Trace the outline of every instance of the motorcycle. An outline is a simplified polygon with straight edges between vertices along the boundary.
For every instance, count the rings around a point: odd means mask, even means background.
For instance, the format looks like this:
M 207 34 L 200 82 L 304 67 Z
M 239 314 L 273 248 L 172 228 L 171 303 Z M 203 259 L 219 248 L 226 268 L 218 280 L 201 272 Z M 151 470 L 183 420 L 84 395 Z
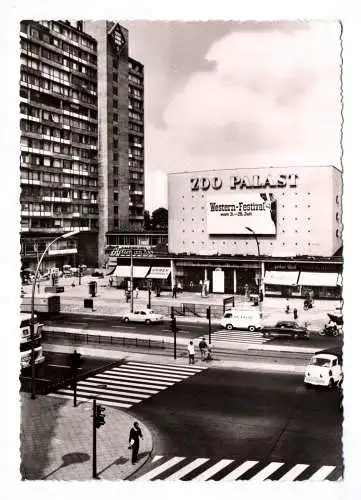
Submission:
M 335 337 L 339 335 L 341 333 L 341 329 L 340 325 L 332 324 L 334 325 L 326 324 L 325 325 L 322 331 L 321 329 L 319 332 L 320 337 L 321 336 L 331 336 Z

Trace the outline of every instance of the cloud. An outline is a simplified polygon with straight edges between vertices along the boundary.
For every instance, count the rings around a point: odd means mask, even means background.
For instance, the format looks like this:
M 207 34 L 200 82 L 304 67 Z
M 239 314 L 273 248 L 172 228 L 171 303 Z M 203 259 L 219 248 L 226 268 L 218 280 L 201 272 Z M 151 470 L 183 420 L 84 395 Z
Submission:
M 193 73 L 167 106 L 163 116 L 164 128 L 148 127 L 147 134 L 149 177 L 153 185 L 151 170 L 157 170 L 157 183 L 166 172 L 270 165 L 331 164 L 339 166 L 341 117 L 340 96 L 340 26 L 335 22 L 303 23 L 302 29 L 291 30 L 275 29 L 235 32 L 220 39 L 211 46 L 205 57 L 210 69 Z

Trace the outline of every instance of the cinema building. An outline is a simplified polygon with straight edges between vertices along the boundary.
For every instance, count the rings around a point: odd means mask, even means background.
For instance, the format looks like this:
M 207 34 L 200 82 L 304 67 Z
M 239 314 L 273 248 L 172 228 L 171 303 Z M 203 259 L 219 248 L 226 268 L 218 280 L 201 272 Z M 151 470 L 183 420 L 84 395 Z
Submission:
M 180 289 L 199 291 L 204 288 L 211 293 L 241 294 L 262 289 L 266 296 L 302 296 L 311 289 L 316 297 L 324 298 L 341 297 L 342 280 L 342 239 L 341 172 L 332 166 L 311 167 L 275 167 L 176 173 L 169 174 L 168 181 L 169 218 L 168 223 L 168 252 L 160 254 L 148 247 L 147 255 L 137 252 L 143 245 L 133 246 L 136 256 L 133 263 L 140 271 L 144 279 L 159 279 L 163 285 L 173 286 L 178 285 Z M 119 248 L 113 250 L 112 265 L 118 264 L 118 274 L 129 274 L 129 255 L 125 254 L 120 258 Z M 163 276 L 157 275 L 158 270 L 163 272 Z

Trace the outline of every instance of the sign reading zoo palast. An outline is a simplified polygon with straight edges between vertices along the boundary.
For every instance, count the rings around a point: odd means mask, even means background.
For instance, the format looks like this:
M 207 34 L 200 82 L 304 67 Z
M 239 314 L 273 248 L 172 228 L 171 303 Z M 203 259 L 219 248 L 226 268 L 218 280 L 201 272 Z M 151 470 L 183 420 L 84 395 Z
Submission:
M 209 194 L 207 198 L 207 230 L 210 235 L 242 234 L 250 236 L 252 232 L 259 235 L 276 235 L 276 201 L 272 193 L 264 193 L 216 194 Z
M 227 183 L 223 182 L 222 178 L 218 176 L 208 177 L 190 177 L 191 191 L 197 191 L 220 190 L 223 188 L 234 190 L 238 189 L 267 188 L 267 187 L 274 188 L 297 187 L 298 174 L 282 174 L 274 175 L 271 174 L 267 175 L 255 175 L 249 176 L 233 175 L 229 177 Z

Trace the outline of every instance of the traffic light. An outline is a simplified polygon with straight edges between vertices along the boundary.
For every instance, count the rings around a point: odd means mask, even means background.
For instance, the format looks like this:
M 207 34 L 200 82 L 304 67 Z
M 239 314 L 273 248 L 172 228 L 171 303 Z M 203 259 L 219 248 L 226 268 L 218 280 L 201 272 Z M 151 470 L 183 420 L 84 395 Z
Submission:
M 170 326 L 171 331 L 174 333 L 177 331 L 176 320 L 175 316 L 171 317 Z
M 211 308 L 209 307 L 207 307 L 206 312 L 206 318 L 209 319 L 211 318 Z
M 71 368 L 75 370 L 79 368 L 82 362 L 82 355 L 75 350 L 74 351 L 71 355 L 70 364 L 71 364 Z
M 101 426 L 105 424 L 105 407 L 98 404 L 96 405 L 95 424 L 96 428 L 100 428 Z

